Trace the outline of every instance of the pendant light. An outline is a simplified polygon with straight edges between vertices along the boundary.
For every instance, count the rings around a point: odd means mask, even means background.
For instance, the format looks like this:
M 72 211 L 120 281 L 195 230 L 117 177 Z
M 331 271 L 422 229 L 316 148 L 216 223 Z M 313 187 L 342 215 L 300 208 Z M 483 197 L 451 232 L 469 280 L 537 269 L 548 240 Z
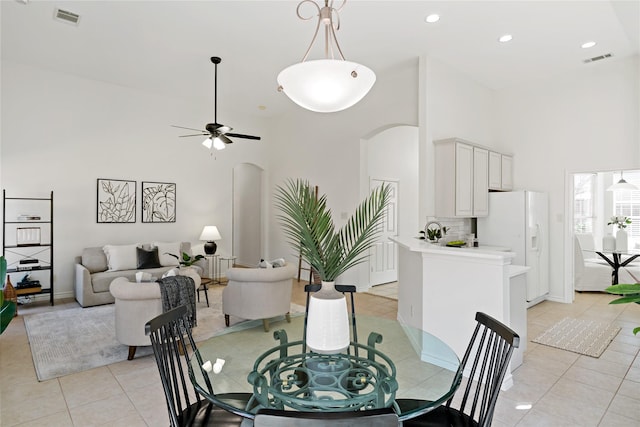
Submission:
M 636 186 L 632 184 L 627 182 L 623 177 L 623 171 L 621 171 L 621 179 L 616 183 L 612 185 L 607 188 L 607 191 L 628 190 L 639 190 Z
M 346 4 L 346 0 L 337 9 L 333 7 L 333 0 L 324 0 L 324 7 L 320 6 L 312 0 L 303 0 L 298 5 L 296 11 L 298 17 L 303 20 L 310 20 L 314 16 L 304 17 L 300 14 L 300 9 L 303 4 L 313 4 L 317 10 L 318 21 L 313 38 L 301 62 L 290 66 L 281 71 L 277 78 L 279 91 L 284 93 L 295 103 L 308 110 L 327 113 L 340 111 L 350 107 L 360 101 L 369 91 L 375 82 L 376 78 L 375 73 L 366 66 L 346 60 L 337 41 L 335 33 L 340 27 L 339 11 Z M 325 59 L 306 61 L 316 39 L 321 25 L 325 28 Z M 334 59 L 334 47 L 339 57 Z

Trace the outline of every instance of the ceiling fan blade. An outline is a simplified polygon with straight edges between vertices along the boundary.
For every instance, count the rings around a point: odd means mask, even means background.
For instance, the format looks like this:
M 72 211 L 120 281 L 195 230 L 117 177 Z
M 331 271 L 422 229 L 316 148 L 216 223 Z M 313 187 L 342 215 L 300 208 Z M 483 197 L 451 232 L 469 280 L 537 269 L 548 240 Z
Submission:
M 232 133 L 228 133 L 225 135 L 232 137 L 248 139 L 255 140 L 260 140 L 261 138 L 262 137 L 256 136 L 248 135 Z
M 226 144 L 230 144 L 234 142 L 228 138 L 223 134 L 221 134 L 217 137 L 221 140 Z
M 171 127 L 173 127 L 183 129 L 191 130 L 201 132 L 206 132 L 205 130 L 192 128 L 179 126 L 175 125 L 171 125 Z
M 199 134 L 182 135 L 178 136 L 181 137 L 185 137 L 202 136 L 210 136 L 210 134 L 208 133 L 197 133 Z

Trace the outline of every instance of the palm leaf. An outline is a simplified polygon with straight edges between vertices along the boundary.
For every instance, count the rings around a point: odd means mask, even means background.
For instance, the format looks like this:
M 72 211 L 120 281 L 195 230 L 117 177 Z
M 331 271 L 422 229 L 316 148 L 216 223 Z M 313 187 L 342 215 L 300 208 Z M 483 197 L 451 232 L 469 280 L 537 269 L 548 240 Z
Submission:
M 288 241 L 293 247 L 318 274 L 322 280 L 333 281 L 350 268 L 367 260 L 368 251 L 375 242 L 380 230 L 380 224 L 384 217 L 390 196 L 390 187 L 385 185 L 377 188 L 361 203 L 342 229 L 336 232 L 331 210 L 327 208 L 326 196 L 317 197 L 309 183 L 303 180 L 287 180 L 285 184 L 276 188 L 275 205 L 281 212 L 277 217 Z

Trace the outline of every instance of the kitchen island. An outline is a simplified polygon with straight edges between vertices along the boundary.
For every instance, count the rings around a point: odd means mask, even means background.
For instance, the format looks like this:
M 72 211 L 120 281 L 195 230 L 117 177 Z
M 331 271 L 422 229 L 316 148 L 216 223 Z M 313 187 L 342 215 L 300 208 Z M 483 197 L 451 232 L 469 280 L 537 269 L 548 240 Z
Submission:
M 524 275 L 528 267 L 511 265 L 515 253 L 489 247 L 463 248 L 440 246 L 412 237 L 393 237 L 390 239 L 398 244 L 398 320 L 402 323 L 427 331 L 443 340 L 462 358 L 475 326 L 475 313 L 481 311 L 508 325 L 521 336 L 520 348 L 515 350 L 511 365 L 512 370 L 521 363 L 526 344 L 526 293 Z M 503 388 L 509 388 L 513 381 L 510 372 L 505 376 Z M 423 354 L 423 358 L 437 360 L 437 355 Z M 418 350 L 421 344 L 415 343 Z

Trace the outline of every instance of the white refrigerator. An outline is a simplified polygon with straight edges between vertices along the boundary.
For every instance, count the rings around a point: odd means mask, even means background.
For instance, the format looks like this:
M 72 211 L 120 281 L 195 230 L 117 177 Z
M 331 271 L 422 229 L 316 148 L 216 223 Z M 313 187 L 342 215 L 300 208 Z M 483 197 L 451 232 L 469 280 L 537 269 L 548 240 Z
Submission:
M 527 191 L 513 191 L 511 192 L 490 192 L 489 197 L 489 213 L 487 217 L 477 219 L 477 236 L 479 245 L 490 245 L 506 247 L 517 255 L 511 264 L 529 266 L 530 270 L 526 273 L 526 298 L 529 306 L 542 301 L 549 292 L 549 230 L 548 197 L 546 193 Z

